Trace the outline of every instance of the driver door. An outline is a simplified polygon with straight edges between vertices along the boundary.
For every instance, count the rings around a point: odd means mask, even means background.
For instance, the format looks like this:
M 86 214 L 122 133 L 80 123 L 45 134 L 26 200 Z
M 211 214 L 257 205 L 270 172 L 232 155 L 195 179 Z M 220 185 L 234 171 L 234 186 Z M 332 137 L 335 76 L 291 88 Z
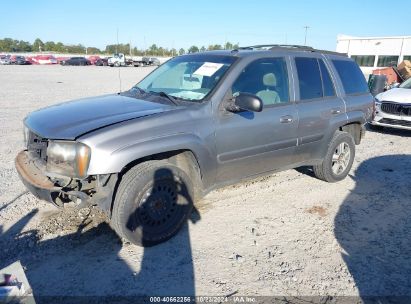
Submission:
M 230 97 L 242 92 L 257 95 L 263 100 L 263 112 L 249 112 L 245 111 L 234 113 L 223 110 L 219 112 L 216 129 L 216 146 L 218 167 L 217 174 L 217 182 L 224 183 L 275 170 L 291 164 L 297 144 L 298 115 L 296 105 L 290 100 L 289 64 L 284 57 L 273 57 L 255 60 L 242 69 L 227 95 Z M 227 101 L 223 101 L 223 106 Z

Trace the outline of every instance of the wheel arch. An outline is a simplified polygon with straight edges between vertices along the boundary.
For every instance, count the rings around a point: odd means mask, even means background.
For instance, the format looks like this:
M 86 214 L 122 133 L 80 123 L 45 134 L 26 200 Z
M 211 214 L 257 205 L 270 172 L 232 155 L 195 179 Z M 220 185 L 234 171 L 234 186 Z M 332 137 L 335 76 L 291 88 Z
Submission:
M 110 218 L 111 216 L 118 188 L 121 182 L 123 176 L 132 168 L 139 164 L 143 163 L 147 161 L 159 160 L 167 160 L 167 161 L 183 170 L 190 178 L 193 182 L 194 201 L 199 200 L 204 194 L 204 187 L 202 173 L 200 164 L 196 155 L 192 150 L 188 149 L 180 149 L 176 150 L 161 152 L 149 155 L 133 160 L 126 164 L 123 168 L 117 175 L 117 179 L 114 187 L 109 210 Z
M 355 144 L 358 145 L 362 142 L 361 141 L 365 134 L 365 130 L 363 126 L 364 125 L 359 122 L 353 122 L 349 123 L 340 127 L 339 130 L 342 131 L 349 133 L 354 139 Z

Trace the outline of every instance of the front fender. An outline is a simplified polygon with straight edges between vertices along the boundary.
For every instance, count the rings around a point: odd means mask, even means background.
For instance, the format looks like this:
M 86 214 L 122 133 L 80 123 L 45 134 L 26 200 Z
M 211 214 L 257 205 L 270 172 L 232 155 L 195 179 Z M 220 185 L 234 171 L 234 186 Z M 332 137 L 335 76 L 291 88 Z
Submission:
M 113 173 L 119 173 L 125 166 L 134 161 L 151 155 L 179 150 L 190 150 L 196 158 L 199 164 L 204 185 L 206 186 L 210 184 L 215 174 L 216 166 L 215 159 L 212 152 L 208 149 L 206 144 L 197 136 L 193 134 L 183 133 L 180 133 L 143 140 L 145 141 L 130 144 L 117 149 L 111 152 L 97 149 L 92 149 L 92 155 L 88 171 L 88 175 L 95 175 Z

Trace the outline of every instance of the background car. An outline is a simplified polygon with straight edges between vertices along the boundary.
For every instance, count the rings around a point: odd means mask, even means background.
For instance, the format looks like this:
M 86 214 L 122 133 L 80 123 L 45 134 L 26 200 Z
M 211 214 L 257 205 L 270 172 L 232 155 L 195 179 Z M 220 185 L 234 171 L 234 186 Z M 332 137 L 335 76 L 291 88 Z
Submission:
M 94 65 L 95 65 L 98 60 L 102 58 L 101 57 L 97 55 L 92 55 L 87 58 L 93 66 Z
M 62 65 L 66 65 L 81 66 L 89 65 L 91 64 L 90 61 L 83 57 L 73 57 L 69 59 L 64 61 L 65 62 L 61 62 Z
M 30 62 L 31 60 L 33 64 L 42 64 L 40 65 L 49 64 L 57 64 L 58 62 L 56 58 L 52 55 L 38 55 L 33 57 L 32 56 L 29 60 Z
M 65 61 L 70 59 L 72 57 L 66 57 L 68 56 L 64 57 L 60 56 L 61 57 L 56 57 L 56 59 L 58 63 L 59 64 L 63 64 Z
M 97 60 L 94 64 L 97 66 L 108 66 L 108 58 L 101 58 Z
M 8 55 L 3 55 L 1 56 L 0 57 L 0 64 L 2 65 L 6 65 L 10 64 L 10 57 L 12 56 Z
M 20 65 L 30 65 L 31 63 L 30 61 L 26 60 L 27 59 L 23 56 L 16 55 L 11 57 L 10 62 L 11 64 Z
M 152 57 L 143 57 L 142 60 L 145 66 L 146 65 L 156 65 L 156 66 L 160 65 L 160 60 L 158 58 Z
M 411 130 L 411 78 L 408 79 L 397 87 L 379 94 L 375 96 L 375 117 L 370 125 L 376 129 L 383 127 L 387 127 Z

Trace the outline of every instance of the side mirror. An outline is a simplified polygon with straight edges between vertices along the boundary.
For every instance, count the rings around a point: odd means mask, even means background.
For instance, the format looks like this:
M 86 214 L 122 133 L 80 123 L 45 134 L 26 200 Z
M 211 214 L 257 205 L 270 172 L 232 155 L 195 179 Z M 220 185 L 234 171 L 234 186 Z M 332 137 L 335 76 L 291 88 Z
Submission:
M 231 107 L 227 109 L 230 111 L 237 112 L 241 110 L 255 112 L 261 112 L 263 109 L 263 103 L 261 99 L 257 96 L 252 94 L 246 93 L 241 93 L 235 97 L 234 100 L 234 107 Z

